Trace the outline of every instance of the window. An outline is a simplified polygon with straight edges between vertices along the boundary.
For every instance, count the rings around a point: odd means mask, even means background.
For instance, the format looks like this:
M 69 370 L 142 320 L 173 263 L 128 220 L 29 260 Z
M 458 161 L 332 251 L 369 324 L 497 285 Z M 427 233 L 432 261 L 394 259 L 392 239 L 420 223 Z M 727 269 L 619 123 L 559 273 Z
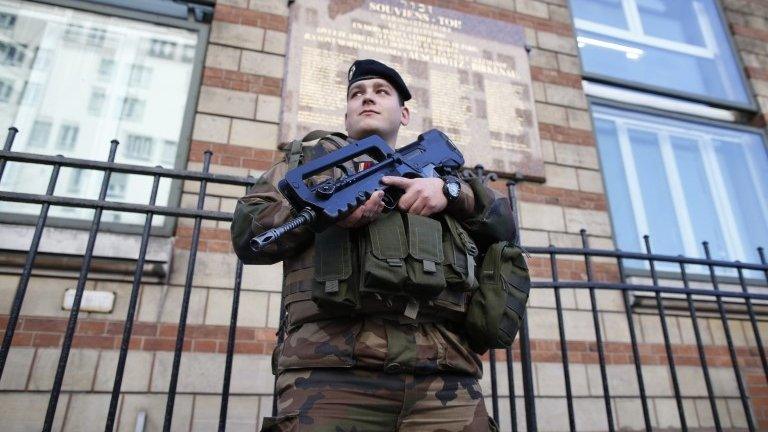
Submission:
M 92 46 L 99 47 L 103 46 L 106 38 L 107 33 L 105 29 L 93 27 L 94 28 L 89 29 L 86 40 L 86 44 Z
M 104 104 L 106 100 L 106 95 L 104 90 L 96 88 L 92 90 L 90 98 L 88 104 L 88 110 L 89 114 L 96 116 L 100 116 L 102 112 Z
M 192 62 L 195 56 L 196 52 L 196 47 L 193 45 L 184 45 L 182 53 L 182 61 L 185 62 Z
M 133 159 L 146 160 L 150 160 L 153 152 L 153 141 L 151 137 L 133 135 L 129 135 L 125 147 L 125 156 Z
M 81 169 L 72 169 L 69 173 L 69 178 L 67 182 L 67 192 L 77 194 L 82 192 L 82 188 L 84 181 L 87 181 L 87 176 L 85 170 Z
M 36 120 L 31 130 L 29 137 L 28 143 L 28 147 L 41 148 L 47 147 L 48 141 L 50 134 L 52 125 L 49 121 L 44 121 Z
M 123 119 L 140 121 L 143 115 L 144 107 L 145 104 L 144 101 L 131 97 L 125 97 L 123 101 L 120 117 Z
M 121 199 L 125 198 L 126 194 L 126 189 L 128 181 L 128 174 L 122 173 L 112 173 L 108 186 L 107 193 L 107 198 L 112 199 Z
M 43 90 L 42 85 L 38 83 L 32 82 L 27 82 L 22 96 L 21 105 L 37 105 L 40 101 L 42 96 Z
M 16 23 L 17 17 L 15 14 L 5 13 L 0 13 L 0 29 L 8 30 L 13 29 Z
M 163 166 L 173 168 L 175 164 L 177 153 L 177 143 L 173 141 L 165 140 L 163 147 L 162 159 L 161 159 Z
M 768 156 L 761 135 L 720 125 L 710 126 L 693 122 L 676 120 L 619 109 L 592 105 L 601 161 L 606 181 L 606 191 L 610 203 L 618 249 L 632 251 L 643 251 L 643 235 L 650 234 L 655 253 L 671 255 L 683 254 L 693 257 L 703 257 L 702 241 L 709 241 L 713 259 L 759 262 L 757 247 L 768 245 Z
M 654 253 L 704 258 L 702 242 L 708 241 L 713 259 L 759 262 L 757 247 L 768 245 L 768 153 L 764 136 L 759 130 L 723 121 L 704 120 L 703 117 L 736 120 L 740 110 L 752 110 L 752 101 L 715 0 L 571 0 L 577 32 L 577 40 L 585 72 L 587 95 L 602 97 L 591 105 L 601 164 L 617 248 L 638 253 L 645 250 L 643 236 L 649 234 Z M 664 270 L 679 271 L 679 267 L 672 266 Z M 614 103 L 608 104 L 601 99 L 610 99 Z
M 80 42 L 85 32 L 84 27 L 80 24 L 74 23 L 70 23 L 66 25 L 63 37 L 65 41 L 70 42 Z
M 13 84 L 12 82 L 0 79 L 0 102 L 9 102 L 13 93 Z
M 16 44 L 4 42 L 0 42 L 0 64 L 7 66 L 19 66 L 23 64 L 25 57 L 26 45 Z
M 101 80 L 106 81 L 110 80 L 113 74 L 115 66 L 115 61 L 112 59 L 104 58 L 100 60 L 98 68 L 98 76 Z
M 174 58 L 177 44 L 173 42 L 156 39 L 150 40 L 150 45 L 148 55 L 159 58 L 170 59 Z
M 38 47 L 35 52 L 35 58 L 32 67 L 35 70 L 44 70 L 48 69 L 51 63 L 52 54 L 50 50 L 48 49 Z
M 130 86 L 146 88 L 149 84 L 152 70 L 148 67 L 140 64 L 132 64 L 131 67 L 129 79 L 129 84 Z
M 20 150 L 49 155 L 62 154 L 73 157 L 102 161 L 106 160 L 110 141 L 116 138 L 121 142 L 117 156 L 131 163 L 151 166 L 159 164 L 165 153 L 176 155 L 191 127 L 190 90 L 198 87 L 202 57 L 195 54 L 199 44 L 205 42 L 208 26 L 192 21 L 183 5 L 172 6 L 183 13 L 178 18 L 155 13 L 149 22 L 136 18 L 143 15 L 117 6 L 118 1 L 93 7 L 93 2 L 63 2 L 0 0 L 0 73 L 0 120 L 3 128 L 14 125 L 20 129 L 16 139 Z M 7 164 L 0 187 L 4 190 L 44 193 L 49 178 L 33 165 Z M 111 186 L 112 194 L 127 202 L 145 203 L 152 187 L 152 178 L 148 176 L 127 176 Z M 92 198 L 97 177 L 71 173 L 62 168 L 60 183 L 65 192 L 71 187 L 71 196 Z M 0 201 L 0 218 L 18 221 L 20 216 L 28 215 L 31 222 L 39 213 L 39 208 Z M 66 226 L 73 226 L 72 220 L 89 221 L 92 211 L 69 211 L 63 206 L 52 206 L 50 212 L 52 219 L 67 219 Z M 158 204 L 168 204 L 179 195 L 171 192 L 173 181 L 164 178 L 160 183 L 157 200 Z M 120 221 L 122 225 L 143 225 L 145 215 L 125 213 Z M 152 220 L 156 226 L 165 226 L 170 219 L 160 215 Z M 76 4 L 73 8 L 52 3 Z M 194 54 L 186 60 L 182 58 L 186 52 Z M 12 31 L 2 29 L 13 26 Z M 172 83 L 160 86 L 156 83 Z
M 699 99 L 719 101 L 734 106 L 748 107 L 750 101 L 742 76 L 725 33 L 725 27 L 713 0 L 571 0 L 577 33 L 577 38 L 585 73 L 638 86 L 658 89 L 668 94 L 689 96 Z
M 63 124 L 59 130 L 59 134 L 56 147 L 61 150 L 73 150 L 76 145 L 79 131 L 79 127 L 75 125 L 71 125 Z

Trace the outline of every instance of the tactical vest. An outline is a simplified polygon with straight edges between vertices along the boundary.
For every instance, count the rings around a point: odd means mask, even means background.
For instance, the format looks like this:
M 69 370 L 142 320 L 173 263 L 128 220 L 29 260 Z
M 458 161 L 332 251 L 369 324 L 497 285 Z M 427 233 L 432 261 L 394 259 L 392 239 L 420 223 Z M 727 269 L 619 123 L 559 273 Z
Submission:
M 482 353 L 491 348 L 509 347 L 518 332 L 525 311 L 530 285 L 530 277 L 521 247 L 511 242 L 503 241 L 493 245 L 481 256 L 472 238 L 452 216 L 444 213 L 430 218 L 392 210 L 381 215 L 374 222 L 357 229 L 344 229 L 334 225 L 315 235 L 314 244 L 298 256 L 284 262 L 284 278 L 283 299 L 286 311 L 285 324 L 292 327 L 311 322 L 354 316 L 380 316 L 404 322 L 454 322 L 465 326 L 470 345 L 475 352 Z M 347 144 L 342 134 L 332 134 L 316 131 L 301 140 L 292 142 L 286 160 L 288 169 L 296 166 L 307 153 L 301 143 L 320 138 L 320 143 L 330 143 L 329 151 Z M 326 172 L 320 176 L 339 176 L 337 172 Z M 355 170 L 351 163 L 345 170 Z
M 284 265 L 285 284 L 283 292 L 287 324 L 291 326 L 343 316 L 360 315 L 388 316 L 404 321 L 433 320 L 462 322 L 467 309 L 469 294 L 479 286 L 475 276 L 477 248 L 469 235 L 454 218 L 446 214 L 433 218 L 392 211 L 383 214 L 374 222 L 358 229 L 343 229 L 334 225 L 316 235 L 313 247 Z M 314 131 L 303 138 L 292 142 L 285 148 L 287 169 L 295 167 L 307 157 L 319 157 L 317 147 L 308 147 L 303 144 L 316 140 L 331 150 L 347 144 L 343 134 Z M 340 175 L 326 171 L 321 177 Z M 355 170 L 354 163 L 346 169 Z

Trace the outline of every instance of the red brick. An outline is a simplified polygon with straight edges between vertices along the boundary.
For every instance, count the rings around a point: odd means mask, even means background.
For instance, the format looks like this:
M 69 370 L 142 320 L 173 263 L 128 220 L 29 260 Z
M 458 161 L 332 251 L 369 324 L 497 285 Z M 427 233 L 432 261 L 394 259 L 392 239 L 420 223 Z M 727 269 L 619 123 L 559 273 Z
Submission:
M 32 345 L 38 347 L 57 347 L 61 345 L 62 339 L 62 335 L 57 334 L 45 333 L 35 333 L 33 340 Z
M 519 201 L 545 203 L 558 205 L 566 207 L 596 210 L 607 210 L 607 205 L 605 195 L 601 194 L 558 188 L 532 183 L 524 183 L 517 185 L 516 191 Z
M 272 341 L 272 342 L 276 340 L 276 333 L 277 329 L 271 328 L 258 328 L 254 330 L 256 334 L 255 338 L 258 340 L 267 341 Z
M 74 335 L 72 346 L 76 348 L 92 348 L 113 349 L 119 345 L 118 339 L 114 336 L 94 335 Z
M 28 317 L 23 319 L 23 329 L 26 331 L 55 332 L 59 332 L 63 333 L 66 329 L 67 325 L 67 321 L 63 319 L 45 318 L 30 318 Z
M 198 352 L 207 352 L 212 353 L 217 351 L 217 341 L 211 340 L 194 340 L 193 347 L 193 351 Z
M 566 73 L 551 69 L 547 69 L 539 67 L 531 67 L 531 73 L 532 79 L 536 81 L 556 84 L 574 88 L 581 89 L 582 85 L 581 82 L 583 78 L 579 75 Z
M 208 244 L 207 251 L 212 252 L 222 253 L 226 253 L 233 252 L 233 247 L 231 242 L 209 242 Z
M 565 127 L 563 126 L 544 123 L 539 122 L 539 129 L 541 138 L 559 142 L 589 146 L 595 146 L 595 141 L 592 132 L 588 131 Z
M 257 159 L 243 158 L 241 166 L 244 168 L 259 170 L 266 170 L 270 168 L 274 164 L 270 161 L 261 160 Z
M 561 355 L 556 352 L 537 352 L 535 351 L 530 354 L 534 362 L 557 362 L 562 360 Z
M 131 339 L 129 343 L 129 350 L 141 350 L 143 345 L 143 338 L 134 336 L 135 337 L 131 337 Z M 119 339 L 116 343 L 116 347 L 120 347 L 121 340 L 120 342 Z
M 158 325 L 149 323 L 138 322 L 134 322 L 132 335 L 141 336 L 156 336 L 158 329 Z
M 760 68 L 748 66 L 745 69 L 747 74 L 749 78 L 753 79 L 768 80 L 768 68 Z
M 745 373 L 746 381 L 747 385 L 751 388 L 751 387 L 764 386 L 768 386 L 768 376 L 761 372 L 759 373 Z
M 235 352 L 243 354 L 265 354 L 264 348 L 264 344 L 260 342 L 236 342 L 235 347 Z
M 743 26 L 735 25 L 731 25 L 731 29 L 735 35 L 745 36 L 746 37 L 763 41 L 768 42 L 768 31 Z
M 208 228 L 202 228 L 200 231 L 200 239 L 211 239 L 221 241 L 231 241 L 230 236 L 231 235 L 228 229 Z M 177 228 L 176 235 L 179 237 L 192 237 L 193 233 L 193 228 L 185 226 L 180 226 Z
M 178 325 L 164 324 L 159 326 L 158 336 L 162 338 L 176 338 L 178 331 Z
M 282 32 L 286 32 L 288 27 L 288 20 L 285 16 L 267 13 L 248 9 L 225 5 L 216 5 L 214 15 L 214 20 L 263 28 Z
M 83 335 L 104 335 L 106 331 L 107 323 L 103 321 L 78 321 L 77 327 L 76 334 Z
M 228 327 L 222 326 L 191 326 L 187 328 L 187 334 L 190 338 L 201 339 L 205 339 L 226 340 L 228 336 Z
M 282 80 L 283 79 L 220 69 L 207 67 L 204 70 L 203 85 L 261 94 L 276 96 L 280 96 L 282 87 Z
M 34 333 L 22 332 L 14 332 L 14 334 L 11 345 L 14 346 L 33 346 L 33 341 Z
M 236 340 L 243 341 L 251 341 L 256 339 L 256 333 L 255 329 L 249 328 L 236 328 Z

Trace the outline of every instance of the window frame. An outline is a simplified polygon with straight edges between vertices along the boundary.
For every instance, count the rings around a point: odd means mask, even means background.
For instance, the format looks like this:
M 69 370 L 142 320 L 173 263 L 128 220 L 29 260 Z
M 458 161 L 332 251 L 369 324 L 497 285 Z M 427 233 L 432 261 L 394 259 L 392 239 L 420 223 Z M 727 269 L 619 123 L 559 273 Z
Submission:
M 146 23 L 194 31 L 197 33 L 197 46 L 193 63 L 186 107 L 183 114 L 181 130 L 177 141 L 179 145 L 173 167 L 180 167 L 188 161 L 194 121 L 202 80 L 202 75 L 210 31 L 210 25 L 196 21 L 193 16 L 186 16 L 182 19 L 157 13 L 144 12 L 125 6 L 120 7 L 101 3 L 123 4 L 117 1 L 103 0 L 99 3 L 88 1 L 62 0 L 28 0 L 33 3 L 67 8 L 85 12 L 139 21 Z M 91 224 L 91 220 L 66 218 L 49 216 L 45 226 L 81 230 L 88 230 Z M 0 212 L 0 224 L 35 225 L 39 215 Z M 144 225 L 138 225 L 101 221 L 100 231 L 130 234 L 141 234 Z M 163 224 L 151 227 L 151 235 L 163 237 L 174 237 L 178 217 L 166 217 Z M 178 207 L 181 201 L 183 182 L 178 179 L 171 179 L 167 206 Z M 106 150 L 103 159 L 98 160 L 106 161 Z
M 607 84 L 628 89 L 639 90 L 658 95 L 671 97 L 697 103 L 705 103 L 718 108 L 734 109 L 755 114 L 759 112 L 759 106 L 753 88 L 745 72 L 745 67 L 736 45 L 720 0 L 711 0 L 714 4 L 717 15 L 718 23 L 725 34 L 726 45 L 724 48 L 730 49 L 731 54 L 735 60 L 738 71 L 739 77 L 744 84 L 747 95 L 748 103 L 746 104 L 713 97 L 704 96 L 693 93 L 676 90 L 664 87 L 647 84 L 599 73 L 586 71 L 583 62 L 578 62 L 582 79 L 599 83 Z M 574 33 L 574 42 L 578 37 L 577 17 L 571 12 L 571 22 Z M 568 5 L 572 7 L 572 2 Z
M 587 95 L 587 101 L 591 124 L 594 131 L 596 129 L 593 104 L 601 106 L 674 120 L 696 123 L 706 126 L 729 129 L 737 131 L 757 134 L 762 138 L 764 149 L 768 158 L 768 129 L 760 128 L 738 123 L 733 123 L 677 112 L 667 111 L 651 107 L 636 105 L 628 102 L 624 102 Z M 625 266 L 626 276 L 649 277 L 650 273 L 649 269 L 639 269 Z M 606 193 L 606 201 L 608 209 L 608 216 L 611 226 L 612 232 L 615 233 L 617 229 L 614 219 L 613 203 L 608 198 Z M 681 279 L 682 275 L 679 271 L 657 270 L 659 278 Z M 768 286 L 768 281 L 764 278 L 755 279 L 745 275 L 745 283 L 749 286 Z M 707 282 L 711 281 L 708 275 L 703 275 L 692 272 L 688 272 L 687 276 L 689 280 Z M 598 154 L 598 167 L 601 173 L 603 187 L 607 192 L 607 184 L 608 180 L 604 174 L 606 172 L 603 166 L 602 159 Z M 717 275 L 718 282 L 739 284 L 738 278 L 734 276 Z M 599 148 L 595 134 L 596 148 L 599 154 Z M 764 246 L 768 249 L 768 243 Z

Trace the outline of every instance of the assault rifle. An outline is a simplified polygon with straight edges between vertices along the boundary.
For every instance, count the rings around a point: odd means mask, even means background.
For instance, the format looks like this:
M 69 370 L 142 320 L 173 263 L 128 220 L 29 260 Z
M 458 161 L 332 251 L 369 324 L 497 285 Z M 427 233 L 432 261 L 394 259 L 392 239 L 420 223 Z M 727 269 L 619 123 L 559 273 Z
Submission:
M 308 224 L 315 232 L 319 232 L 346 216 L 363 203 L 377 190 L 384 189 L 384 204 L 389 210 L 394 209 L 403 191 L 397 188 L 383 186 L 379 181 L 385 176 L 397 176 L 409 178 L 430 177 L 447 174 L 460 168 L 464 163 L 463 155 L 445 134 L 435 128 L 420 135 L 416 141 L 395 151 L 381 138 L 375 135 L 355 142 L 315 159 L 309 161 L 287 172 L 284 179 L 279 182 L 278 188 L 294 209 L 298 211 L 297 216 L 281 226 L 270 229 L 252 239 L 249 244 L 253 250 L 258 252 L 288 232 Z M 365 154 L 375 161 L 368 169 L 353 173 L 349 173 L 337 179 L 328 179 L 317 184 L 310 182 L 311 177 L 339 166 Z

